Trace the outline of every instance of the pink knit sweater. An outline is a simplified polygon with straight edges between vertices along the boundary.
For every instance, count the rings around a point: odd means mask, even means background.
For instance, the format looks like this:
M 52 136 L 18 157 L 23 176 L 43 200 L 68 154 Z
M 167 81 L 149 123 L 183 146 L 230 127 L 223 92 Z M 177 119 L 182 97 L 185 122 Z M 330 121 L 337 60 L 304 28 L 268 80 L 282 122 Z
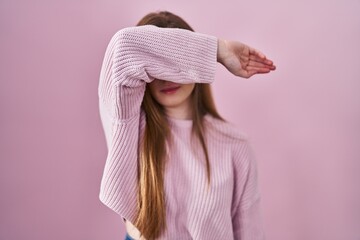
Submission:
M 214 81 L 217 53 L 217 38 L 180 29 L 158 28 L 154 26 L 142 26 L 122 29 L 113 36 L 106 51 L 101 72 L 98 92 L 99 96 L 100 114 L 106 138 L 108 153 L 101 183 L 99 198 L 104 204 L 130 222 L 134 222 L 136 214 L 137 174 L 137 156 L 139 139 L 143 132 L 145 124 L 145 114 L 140 108 L 146 84 L 156 78 L 181 83 L 210 83 Z M 257 174 L 256 163 L 246 137 L 228 123 L 206 115 L 204 122 L 206 131 L 205 136 L 211 165 L 211 187 L 207 188 L 206 166 L 200 144 L 191 137 L 192 120 L 168 119 L 171 127 L 172 143 L 168 153 L 165 174 L 166 213 L 167 229 L 159 239 L 180 240 L 192 239 L 207 240 L 230 239 L 253 240 L 264 239 L 260 209 L 260 195 L 257 183 Z

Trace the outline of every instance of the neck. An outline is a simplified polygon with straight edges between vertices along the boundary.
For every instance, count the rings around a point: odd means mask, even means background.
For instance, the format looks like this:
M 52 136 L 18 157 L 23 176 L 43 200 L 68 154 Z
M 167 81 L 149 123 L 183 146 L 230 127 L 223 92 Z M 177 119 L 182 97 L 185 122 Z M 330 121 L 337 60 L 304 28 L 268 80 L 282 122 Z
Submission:
M 192 109 L 189 102 L 177 106 L 171 107 L 165 107 L 165 112 L 167 116 L 171 118 L 178 119 L 188 120 L 192 119 Z

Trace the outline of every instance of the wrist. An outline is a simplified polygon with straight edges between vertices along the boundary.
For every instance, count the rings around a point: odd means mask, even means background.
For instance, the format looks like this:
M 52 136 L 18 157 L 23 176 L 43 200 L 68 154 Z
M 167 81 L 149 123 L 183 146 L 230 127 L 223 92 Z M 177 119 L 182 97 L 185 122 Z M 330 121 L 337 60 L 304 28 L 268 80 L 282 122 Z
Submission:
M 222 39 L 218 39 L 217 54 L 217 61 L 220 63 L 224 62 L 223 61 L 226 49 L 226 40 Z

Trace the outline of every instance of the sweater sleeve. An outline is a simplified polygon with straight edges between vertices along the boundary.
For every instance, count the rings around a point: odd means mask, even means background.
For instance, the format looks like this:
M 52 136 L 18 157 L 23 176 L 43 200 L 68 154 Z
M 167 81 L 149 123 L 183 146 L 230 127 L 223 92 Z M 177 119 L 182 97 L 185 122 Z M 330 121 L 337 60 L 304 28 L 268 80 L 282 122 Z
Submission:
M 257 167 L 253 152 L 248 142 L 240 148 L 239 148 L 235 155 L 235 180 L 232 213 L 232 217 L 234 237 L 235 240 L 264 240 L 265 236 L 263 228 L 262 215 L 261 216 L 260 194 L 258 184 Z
M 210 83 L 214 80 L 216 65 L 217 39 L 214 37 L 181 29 L 167 28 L 160 28 L 153 26 L 142 26 L 122 29 L 113 36 L 106 50 L 101 70 L 98 90 L 100 115 L 105 135 L 108 152 L 100 187 L 100 199 L 105 205 L 125 218 L 133 221 L 135 217 L 137 200 L 136 201 L 137 187 L 137 155 L 139 139 L 140 109 L 145 90 L 146 84 L 156 79 L 171 81 L 179 83 Z

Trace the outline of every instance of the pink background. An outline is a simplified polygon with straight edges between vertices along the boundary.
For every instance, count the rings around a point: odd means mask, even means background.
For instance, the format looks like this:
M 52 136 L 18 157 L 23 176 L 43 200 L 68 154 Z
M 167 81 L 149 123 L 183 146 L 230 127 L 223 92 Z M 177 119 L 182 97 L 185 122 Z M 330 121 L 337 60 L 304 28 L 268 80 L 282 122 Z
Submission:
M 146 13 L 156 10 L 168 10 L 178 14 L 188 21 L 197 31 L 223 38 L 240 40 L 260 49 L 273 59 L 278 67 L 276 72 L 247 80 L 234 77 L 219 65 L 217 75 L 213 88 L 218 107 L 223 116 L 250 136 L 257 155 L 264 221 L 268 240 L 360 240 L 360 14 L 360 0 L 334 1 L 330 0 L 300 1 L 277 0 L 269 1 L 221 1 L 210 4 L 207 0 L 185 1 L 155 0 L 151 1 L 78 0 L 50 1 L 0 0 L 0 110 L 0 239 L 9 240 L 29 239 L 34 240 L 62 239 L 89 240 L 101 239 L 122 240 L 125 230 L 120 218 L 98 201 L 99 186 L 106 155 L 106 146 L 98 112 L 97 86 L 102 59 L 109 39 L 118 29 L 134 25 Z

